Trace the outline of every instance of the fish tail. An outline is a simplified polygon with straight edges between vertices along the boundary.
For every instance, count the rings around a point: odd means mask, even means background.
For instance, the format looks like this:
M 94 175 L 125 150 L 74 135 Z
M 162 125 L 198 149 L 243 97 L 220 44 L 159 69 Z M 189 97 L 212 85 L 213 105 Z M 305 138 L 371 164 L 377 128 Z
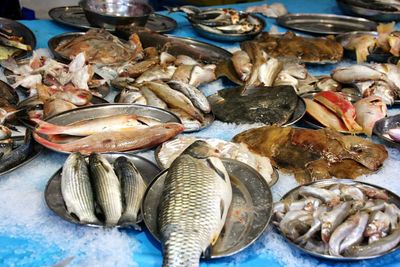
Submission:
M 65 126 L 61 126 L 49 123 L 42 120 L 35 118 L 30 119 L 38 125 L 35 130 L 38 133 L 42 134 L 51 135 L 62 134 L 66 132 L 66 128 Z
M 37 142 L 44 146 L 52 149 L 65 151 L 72 152 L 69 146 L 66 145 L 68 144 L 62 144 L 54 143 L 50 141 L 47 140 L 39 135 L 40 134 L 34 133 L 34 137 Z

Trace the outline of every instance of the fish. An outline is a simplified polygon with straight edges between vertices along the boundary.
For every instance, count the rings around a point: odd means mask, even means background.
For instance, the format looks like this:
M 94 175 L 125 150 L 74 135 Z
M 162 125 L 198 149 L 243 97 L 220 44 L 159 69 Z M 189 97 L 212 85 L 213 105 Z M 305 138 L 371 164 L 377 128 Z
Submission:
M 356 122 L 363 128 L 363 132 L 370 136 L 372 135 L 372 131 L 376 121 L 377 121 L 385 117 L 387 113 L 387 109 L 386 105 L 379 96 L 370 96 L 357 101 L 354 105 L 356 112 Z
M 117 115 L 113 115 L 109 116 L 90 119 L 79 121 L 71 124 L 65 125 L 58 125 L 46 122 L 39 119 L 30 119 L 37 124 L 35 131 L 36 133 L 49 135 L 62 134 L 66 135 L 83 136 L 87 136 L 93 134 L 104 132 L 124 130 L 130 130 L 143 128 L 148 127 L 148 123 L 151 125 L 155 125 L 161 123 L 156 120 L 148 117 L 139 116 L 134 114 L 121 114 Z
M 250 75 L 252 70 L 252 66 L 253 66 L 250 59 L 248 55 L 245 51 L 241 50 L 240 50 L 233 53 L 231 60 L 236 71 L 242 81 L 247 81 Z
M 119 180 L 114 171 L 112 165 L 108 162 L 106 158 L 100 154 L 96 153 L 92 153 L 89 157 L 89 162 L 90 174 L 91 182 L 93 186 L 96 202 L 100 207 L 105 217 L 105 225 L 109 227 L 115 226 L 118 222 L 121 216 L 123 208 L 122 205 L 122 199 L 121 186 Z
M 168 66 L 165 68 L 160 67 L 162 66 L 156 66 L 146 71 L 142 74 L 136 79 L 136 83 L 142 83 L 150 81 L 161 80 L 170 80 L 175 72 L 176 68 L 175 66 Z
M 76 216 L 81 223 L 100 224 L 100 222 L 95 214 L 94 197 L 90 181 L 89 169 L 83 156 L 79 153 L 72 153 L 65 162 L 62 169 L 61 180 L 61 192 L 68 212 Z
M 216 80 L 215 70 L 216 66 L 217 65 L 207 65 L 203 67 L 197 65 L 193 67 L 190 78 L 189 83 L 191 85 L 195 87 L 199 86 L 200 84 L 212 82 L 212 81 Z
M 30 156 L 33 150 L 34 145 L 34 141 L 32 137 L 32 132 L 28 129 L 25 134 L 24 143 L 20 145 L 14 149 L 8 154 L 4 155 L 0 158 L 0 172 L 3 172 L 8 170 L 16 166 L 22 162 Z
M 211 111 L 211 107 L 205 95 L 200 90 L 195 87 L 185 83 L 178 81 L 170 81 L 166 83 L 171 87 L 171 88 L 180 92 L 190 99 L 194 106 L 200 110 L 205 113 L 210 113 Z
M 319 188 L 311 186 L 302 186 L 299 190 L 299 194 L 305 197 L 312 197 L 320 199 L 325 202 L 332 206 L 334 206 L 339 203 L 340 199 L 338 195 L 333 192 L 323 188 Z
M 138 215 L 141 205 L 144 194 L 147 186 L 140 173 L 134 164 L 134 163 L 125 157 L 122 156 L 116 159 L 113 165 L 117 176 L 120 181 L 122 188 L 122 195 L 124 200 L 125 206 L 124 210 L 120 219 L 119 218 L 119 223 L 123 225 L 127 225 L 136 226 L 138 219 Z
M 361 218 L 359 213 L 356 213 L 347 219 L 334 230 L 329 240 L 329 251 L 330 255 L 336 256 L 340 256 L 340 247 L 343 241 L 354 231 L 358 224 Z
M 147 105 L 148 105 L 164 109 L 168 109 L 168 105 L 154 93 L 149 89 L 145 86 L 141 86 L 141 92 L 145 98 Z
M 391 250 L 395 247 L 397 246 L 400 241 L 400 229 L 395 229 L 391 234 L 377 241 L 367 245 L 363 245 L 353 246 L 346 250 L 344 253 L 345 256 L 357 257 L 370 256 L 379 255 L 383 253 Z
M 396 142 L 400 142 L 400 128 L 392 128 L 391 130 L 390 128 L 387 132 L 390 137 L 391 138 Z
M 205 253 L 209 247 L 215 244 L 225 223 L 229 207 L 232 200 L 232 189 L 229 176 L 224 166 L 219 158 L 214 156 L 213 149 L 203 141 L 196 141 L 185 150 L 171 165 L 166 176 L 160 204 L 160 211 L 158 219 L 159 229 L 163 251 L 163 266 L 199 266 L 199 260 L 201 253 Z M 196 173 L 202 173 L 200 178 Z M 196 214 L 203 214 L 199 218 Z
M 144 93 L 139 91 L 128 89 L 123 89 L 120 94 L 118 98 L 118 103 L 124 103 L 133 104 L 133 103 L 145 105 L 147 104 L 147 100 L 143 94 Z
M 322 223 L 321 228 L 321 240 L 325 242 L 325 243 L 329 243 L 331 236 L 337 227 L 345 220 L 349 213 L 351 208 L 351 203 L 349 202 L 342 202 L 334 207 L 332 210 L 321 214 L 320 219 Z
M 124 151 L 148 148 L 159 144 L 175 136 L 183 131 L 184 127 L 178 123 L 165 123 L 143 128 L 118 131 L 99 132 L 68 143 L 62 144 L 55 143 L 47 140 L 38 134 L 34 133 L 35 140 L 36 140 L 43 145 L 54 150 L 69 152 L 80 152 L 83 154 L 89 154 L 93 152 L 111 152 Z
M 357 224 L 350 234 L 347 235 L 341 243 L 340 245 L 339 252 L 341 254 L 350 247 L 356 245 L 360 244 L 363 238 L 363 234 L 368 222 L 369 216 L 369 214 L 365 212 L 360 212 L 359 215 L 359 219 Z
M 167 84 L 160 82 L 147 82 L 143 84 L 154 93 L 171 107 L 181 109 L 195 119 L 201 122 L 205 121 L 202 113 L 194 107 L 190 99 L 180 92 L 172 89 Z

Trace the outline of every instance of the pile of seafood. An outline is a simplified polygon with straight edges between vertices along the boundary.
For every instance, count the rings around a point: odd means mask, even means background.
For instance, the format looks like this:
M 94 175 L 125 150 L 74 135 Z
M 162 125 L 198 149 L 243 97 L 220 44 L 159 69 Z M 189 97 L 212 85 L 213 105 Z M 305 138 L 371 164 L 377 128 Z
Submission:
M 96 224 L 110 227 L 118 225 L 124 226 L 137 227 L 138 216 L 143 196 L 146 189 L 146 184 L 133 162 L 123 156 L 116 159 L 112 165 L 105 157 L 97 153 L 90 154 L 88 162 L 86 162 L 85 158 L 79 153 L 72 153 L 67 159 L 62 169 L 61 182 L 61 191 L 64 202 L 68 212 L 78 218 L 80 223 L 87 224 Z
M 93 152 L 116 152 L 141 149 L 150 148 L 155 146 L 172 138 L 183 131 L 184 127 L 178 123 L 163 123 L 154 118 L 134 115 L 121 114 L 82 120 L 71 124 L 61 125 L 52 124 L 38 119 L 32 119 L 37 125 L 34 132 L 34 138 L 42 145 L 53 150 L 64 152 L 79 152 L 83 154 L 89 154 Z
M 276 86 L 272 87 L 256 87 L 249 90 L 244 90 L 241 86 L 233 89 L 224 89 L 219 91 L 215 94 L 208 97 L 214 114 L 216 118 L 224 122 L 245 123 L 262 123 L 268 125 L 275 125 L 280 126 L 286 124 L 291 118 L 300 100 L 293 87 L 289 86 Z
M 370 185 L 359 183 L 350 184 L 333 182 L 325 184 L 314 184 L 300 187 L 291 192 L 287 197 L 274 204 L 274 212 L 275 222 L 282 234 L 302 248 L 313 253 L 341 257 L 370 257 L 379 256 L 397 247 L 400 241 L 400 232 L 399 228 L 400 210 L 396 204 L 388 202 L 389 196 L 385 190 L 379 189 Z
M 13 35 L 13 34 L 4 29 L 0 29 L 0 60 L 4 60 L 17 56 L 23 52 L 26 51 L 32 51 L 32 47 L 31 46 L 24 43 L 24 38 L 20 36 Z
M 385 117 L 387 113 L 387 109 L 386 105 L 379 96 L 373 95 L 359 100 L 354 105 L 344 97 L 341 93 L 329 91 L 323 91 L 315 94 L 313 99 L 303 99 L 306 103 L 306 111 L 311 117 L 322 125 L 336 130 L 340 132 L 345 132 L 358 133 L 362 132 L 371 137 L 372 132 L 375 122 Z
M 351 135 L 343 135 L 332 129 L 327 128 L 316 130 L 286 127 L 270 127 L 266 126 L 248 130 L 235 136 L 232 141 L 238 143 L 242 143 L 252 152 L 269 158 L 273 166 L 279 168 L 281 171 L 293 174 L 298 182 L 302 184 L 308 183 L 315 180 L 326 179 L 333 177 L 354 179 L 361 175 L 373 173 L 379 169 L 388 156 L 388 153 L 383 145 L 377 144 L 363 138 Z
M 204 139 L 187 136 L 182 136 L 162 144 L 156 154 L 156 159 L 163 168 L 169 168 L 173 161 L 187 148 L 197 140 L 202 140 L 215 150 L 213 151 L 221 158 L 228 158 L 237 160 L 249 165 L 259 172 L 264 177 L 268 184 L 271 184 L 273 169 L 269 159 L 267 157 L 261 156 L 251 152 L 243 145 L 225 141 L 218 139 Z
M 191 23 L 196 25 L 205 31 L 218 34 L 241 34 L 256 33 L 262 31 L 262 26 L 259 20 L 255 17 L 247 13 L 243 13 L 231 8 L 224 9 L 220 8 L 202 10 L 192 6 L 184 6 L 180 7 L 174 8 L 169 8 L 170 12 L 184 12 Z

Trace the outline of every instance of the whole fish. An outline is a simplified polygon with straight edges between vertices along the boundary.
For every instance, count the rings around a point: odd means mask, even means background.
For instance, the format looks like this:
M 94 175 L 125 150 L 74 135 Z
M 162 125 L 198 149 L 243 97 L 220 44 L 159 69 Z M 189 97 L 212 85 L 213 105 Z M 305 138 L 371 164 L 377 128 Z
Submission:
M 20 163 L 22 162 L 32 153 L 34 144 L 34 140 L 33 140 L 31 131 L 26 131 L 25 136 L 24 143 L 20 145 L 16 148 L 12 150 L 9 154 L 0 157 L 0 172 L 6 171 L 16 166 Z
M 121 114 L 115 115 L 85 120 L 70 124 L 65 126 L 53 124 L 37 119 L 31 119 L 38 125 L 35 129 L 36 133 L 49 135 L 60 134 L 79 136 L 87 136 L 93 134 L 110 131 L 129 130 L 144 128 L 149 127 L 148 123 L 152 125 L 160 124 L 157 120 L 132 114 L 129 115 L 125 114 Z
M 333 232 L 329 240 L 329 251 L 330 255 L 336 256 L 340 256 L 340 246 L 343 240 L 352 233 L 358 224 L 358 223 L 360 219 L 360 215 L 361 214 L 357 213 L 348 218 L 348 219 L 338 226 Z
M 391 234 L 377 241 L 367 245 L 353 246 L 349 248 L 349 249 L 345 251 L 345 255 L 348 256 L 356 257 L 361 256 L 369 256 L 378 255 L 382 253 L 386 252 L 392 249 L 397 246 L 400 241 L 400 229 L 395 229 Z
M 67 159 L 63 166 L 61 177 L 61 192 L 66 206 L 69 213 L 77 216 L 81 223 L 101 224 L 100 223 L 95 214 L 94 199 L 92 188 L 90 183 L 90 179 L 88 167 L 84 158 L 80 153 L 72 153 Z
M 321 228 L 321 238 L 325 243 L 329 243 L 329 242 L 331 235 L 338 226 L 345 220 L 349 213 L 351 209 L 351 203 L 349 202 L 342 202 L 333 208 L 331 211 L 321 214 L 320 219 L 322 223 Z
M 172 138 L 184 130 L 184 128 L 181 124 L 175 123 L 165 123 L 144 128 L 124 130 L 120 131 L 99 132 L 65 144 L 60 144 L 49 141 L 34 132 L 35 139 L 40 143 L 45 146 L 52 149 L 67 152 L 80 152 L 84 154 L 89 154 L 93 152 L 112 152 L 132 150 L 152 147 Z
M 368 97 L 363 98 L 355 103 L 354 105 L 356 112 L 356 122 L 363 128 L 363 132 L 370 136 L 372 135 L 372 131 L 376 121 L 377 121 L 385 117 L 387 113 L 387 109 L 386 105 L 379 96 L 372 95 Z
M 209 113 L 211 112 L 211 108 L 209 103 L 205 95 L 200 90 L 195 87 L 185 83 L 177 81 L 170 81 L 166 83 L 171 87 L 171 88 L 181 92 L 182 93 L 192 101 L 193 105 L 205 113 Z
M 122 188 L 122 194 L 124 201 L 124 210 L 121 217 L 119 221 L 122 225 L 127 225 L 136 226 L 138 219 L 138 215 L 141 205 L 143 196 L 145 192 L 146 188 L 146 184 L 142 177 L 140 173 L 137 169 L 134 164 L 125 157 L 120 157 L 115 160 L 114 164 L 114 168 L 117 175 L 120 181 Z
M 204 121 L 204 117 L 201 112 L 196 109 L 193 105 L 191 101 L 182 93 L 171 88 L 167 84 L 160 82 L 147 82 L 143 84 L 149 89 L 154 92 L 154 93 L 171 107 L 181 109 L 187 113 L 194 118 L 200 121 L 200 122 Z
M 219 158 L 215 157 L 214 149 L 202 141 L 196 141 L 185 150 L 171 165 L 166 176 L 161 200 L 160 213 L 158 218 L 164 257 L 163 258 L 163 267 L 183 266 L 192 267 L 199 266 L 199 259 L 202 253 L 205 253 L 208 247 L 215 244 L 224 225 L 232 197 L 232 190 L 229 176 L 224 166 Z
M 92 153 L 89 157 L 89 164 L 91 176 L 92 184 L 93 185 L 96 202 L 100 207 L 105 217 L 105 222 L 106 226 L 113 226 L 117 224 L 121 216 L 122 212 L 122 203 L 121 186 L 118 178 L 115 173 L 111 164 L 101 155 L 96 153 Z
M 369 216 L 370 215 L 366 212 L 360 212 L 360 217 L 356 226 L 350 234 L 346 236 L 346 237 L 340 245 L 340 249 L 339 250 L 340 254 L 341 254 L 350 247 L 354 245 L 358 245 L 362 240 L 363 238 L 363 234 L 368 222 Z
M 233 53 L 231 60 L 236 71 L 242 81 L 246 81 L 251 73 L 252 69 L 252 64 L 248 55 L 245 51 L 241 50 L 240 50 Z

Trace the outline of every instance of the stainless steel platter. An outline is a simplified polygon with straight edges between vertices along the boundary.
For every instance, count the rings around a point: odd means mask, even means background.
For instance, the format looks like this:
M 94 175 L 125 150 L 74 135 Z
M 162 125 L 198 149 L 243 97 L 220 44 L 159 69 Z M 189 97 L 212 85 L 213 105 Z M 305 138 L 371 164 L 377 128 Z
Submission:
M 79 6 L 66 6 L 64 7 L 58 7 L 50 9 L 48 13 L 51 18 L 57 22 L 65 25 L 85 30 L 96 27 L 90 25 L 87 19 L 82 8 Z M 160 33 L 165 33 L 173 31 L 177 27 L 177 23 L 173 18 L 155 13 L 152 13 L 149 17 L 145 26 L 151 30 Z M 115 31 L 115 28 L 106 28 L 110 31 Z
M 25 160 L 22 161 L 13 167 L 5 171 L 1 172 L 0 171 L 0 176 L 11 172 L 21 167 L 38 157 L 43 150 L 43 147 L 37 143 L 36 143 L 34 139 L 32 137 L 32 142 L 34 142 L 32 151 Z M 24 136 L 15 136 L 17 137 L 12 137 L 12 138 L 17 145 L 17 146 L 23 143 L 24 141 Z
M 63 219 L 67 221 L 72 223 L 94 227 L 104 227 L 104 225 L 95 224 L 91 224 L 81 223 L 77 218 L 73 216 L 67 211 L 63 197 L 61 191 L 61 178 L 62 168 L 60 168 L 49 180 L 45 189 L 44 195 L 47 206 L 56 214 Z M 124 153 L 107 153 L 103 154 L 110 163 L 112 164 L 118 157 L 122 156 L 126 157 L 131 161 L 132 161 L 139 171 L 146 183 L 150 184 L 152 180 L 160 171 L 158 167 L 154 164 L 148 160 L 142 157 L 136 155 L 132 155 Z M 124 226 L 118 225 L 115 227 L 122 227 Z
M 167 122 L 172 122 L 181 123 L 178 117 L 170 112 L 159 108 L 154 107 L 135 104 L 113 104 L 102 104 L 74 109 L 69 111 L 66 111 L 46 119 L 47 122 L 59 125 L 65 125 L 78 122 L 84 120 L 92 119 L 102 117 L 120 114 L 134 114 L 154 118 L 164 123 Z M 57 152 L 64 153 L 69 153 L 67 152 L 46 147 Z M 142 150 L 128 151 L 131 152 L 137 152 L 147 150 L 142 148 Z M 48 140 L 48 136 L 40 134 L 40 136 Z
M 390 137 L 387 132 L 389 129 L 396 128 L 400 127 L 400 114 L 392 116 L 388 117 L 387 117 L 377 121 L 374 126 L 373 130 L 373 134 L 374 134 L 388 146 L 396 148 L 400 150 L 400 143 L 396 142 L 392 139 Z
M 221 34 L 209 31 L 206 30 L 193 21 L 189 20 L 190 21 L 193 28 L 198 34 L 208 39 L 209 39 L 222 42 L 238 42 L 247 40 L 255 38 L 258 34 L 262 32 L 266 25 L 263 19 L 255 15 L 249 14 L 249 16 L 253 17 L 261 26 L 259 30 L 241 34 L 239 33 L 233 34 L 225 33 L 221 33 Z
M 305 32 L 316 34 L 339 34 L 347 32 L 356 31 L 372 31 L 376 30 L 377 24 L 374 22 L 366 19 L 354 17 L 329 14 L 296 13 L 298 14 L 289 14 L 281 16 L 276 19 L 277 23 L 282 26 L 288 28 Z
M 36 39 L 34 34 L 29 28 L 22 24 L 14 20 L 9 19 L 0 17 L 0 29 L 10 32 L 14 35 L 18 36 L 23 37 L 24 43 L 31 46 L 32 50 L 34 50 L 36 46 Z M 13 58 L 18 59 L 19 59 L 27 56 L 31 54 L 31 51 L 24 51 L 22 52 Z
M 220 236 L 216 243 L 212 248 L 211 253 L 211 258 L 219 258 L 232 255 L 244 249 L 254 242 L 264 231 L 269 223 L 272 211 L 272 197 L 270 189 L 264 178 L 256 171 L 245 164 L 234 160 L 226 159 L 222 159 L 224 164 L 230 177 L 233 191 L 233 196 L 232 201 L 224 227 Z M 159 212 L 158 207 L 163 188 L 166 175 L 168 170 L 165 170 L 155 178 L 146 191 L 142 204 L 142 213 L 144 222 L 152 235 L 155 239 L 160 240 L 157 221 Z
M 333 179 L 329 179 L 317 181 L 313 182 L 309 184 L 299 186 L 291 190 L 284 195 L 281 199 L 281 201 L 285 199 L 290 200 L 291 199 L 295 199 L 299 196 L 298 191 L 300 187 L 305 186 L 319 186 L 321 187 L 336 184 L 340 184 L 351 185 L 360 184 L 381 190 L 385 190 L 389 197 L 387 203 L 393 203 L 400 208 L 400 197 L 394 193 L 384 188 L 374 185 L 349 179 Z M 395 251 L 400 248 L 400 242 L 396 247 L 391 250 L 384 253 L 378 255 L 368 256 L 352 257 L 348 257 L 340 256 L 340 257 L 329 255 L 317 253 L 306 249 L 300 246 L 289 239 L 281 232 L 278 227 L 275 227 L 279 233 L 283 236 L 290 245 L 299 249 L 305 253 L 316 257 L 330 260 L 341 261 L 356 261 L 370 259 L 379 257 Z
M 372 1 L 348 0 L 336 0 L 339 7 L 345 14 L 353 16 L 358 16 L 366 18 L 371 20 L 384 22 L 399 21 L 400 19 L 400 11 L 396 10 L 390 10 L 390 8 L 386 10 L 382 5 L 380 9 L 373 3 L 367 3 Z

